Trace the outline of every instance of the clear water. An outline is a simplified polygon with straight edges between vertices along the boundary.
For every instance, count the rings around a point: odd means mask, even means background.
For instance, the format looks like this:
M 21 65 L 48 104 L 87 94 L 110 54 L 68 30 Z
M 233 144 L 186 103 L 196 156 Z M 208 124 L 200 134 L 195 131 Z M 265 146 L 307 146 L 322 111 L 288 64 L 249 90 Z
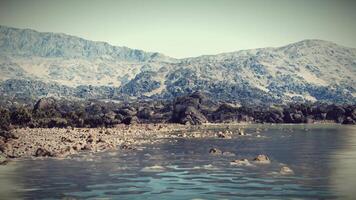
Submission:
M 79 157 L 73 160 L 55 160 L 51 159 L 19 161 L 10 163 L 6 166 L 0 166 L 0 199 L 138 199 L 142 200 L 175 199 L 356 199 L 356 126 L 326 125 L 250 125 L 246 131 L 251 136 L 235 137 L 231 140 L 219 139 L 190 139 L 166 140 L 159 144 L 145 146 L 141 151 L 127 151 L 107 152 L 84 157 Z M 267 154 L 273 162 L 268 165 L 247 166 L 245 167 L 230 165 L 230 161 L 239 158 L 246 158 L 250 159 L 259 154 Z M 221 156 L 211 156 L 208 152 L 211 147 L 216 147 L 237 154 L 233 157 Z M 281 175 L 279 171 L 282 163 L 294 170 L 295 175 Z M 255 133 L 256 127 L 262 128 L 261 133 Z M 162 166 L 151 169 L 155 165 Z M 258 138 L 257 134 L 264 136 Z

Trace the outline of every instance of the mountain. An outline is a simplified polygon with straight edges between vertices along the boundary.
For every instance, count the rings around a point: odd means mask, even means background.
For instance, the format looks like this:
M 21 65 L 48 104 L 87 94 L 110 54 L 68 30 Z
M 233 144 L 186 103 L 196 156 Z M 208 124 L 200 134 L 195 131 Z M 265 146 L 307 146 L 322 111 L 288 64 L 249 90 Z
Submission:
M 141 98 L 168 99 L 198 90 L 203 91 L 218 100 L 235 101 L 242 103 L 281 103 L 290 102 L 321 101 L 337 103 L 356 103 L 356 49 L 341 46 L 331 42 L 320 40 L 306 40 L 280 47 L 245 50 L 235 52 L 181 59 L 172 58 L 159 53 L 146 52 L 125 47 L 112 46 L 107 43 L 90 41 L 69 35 L 53 33 L 43 33 L 27 29 L 19 29 L 0 26 L 0 92 L 5 97 L 13 97 L 28 96 L 33 98 L 50 95 L 68 97 L 124 100 Z

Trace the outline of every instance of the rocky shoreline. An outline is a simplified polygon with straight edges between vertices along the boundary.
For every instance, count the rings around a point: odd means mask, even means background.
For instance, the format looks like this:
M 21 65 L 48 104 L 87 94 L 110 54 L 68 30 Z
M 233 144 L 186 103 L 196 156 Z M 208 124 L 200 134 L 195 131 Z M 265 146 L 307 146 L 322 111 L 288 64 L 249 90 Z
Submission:
M 26 128 L 12 129 L 10 138 L 0 137 L 0 162 L 4 164 L 9 160 L 13 160 L 42 157 L 64 158 L 84 152 L 99 152 L 118 149 L 125 150 L 134 150 L 137 146 L 145 144 L 152 144 L 160 142 L 164 139 L 189 138 L 206 138 L 211 137 L 228 139 L 233 134 L 244 135 L 244 131 L 239 129 L 236 133 L 226 130 L 225 132 L 219 131 L 214 131 L 204 128 L 215 125 L 190 126 L 177 124 L 138 124 L 134 125 L 118 125 L 113 128 Z

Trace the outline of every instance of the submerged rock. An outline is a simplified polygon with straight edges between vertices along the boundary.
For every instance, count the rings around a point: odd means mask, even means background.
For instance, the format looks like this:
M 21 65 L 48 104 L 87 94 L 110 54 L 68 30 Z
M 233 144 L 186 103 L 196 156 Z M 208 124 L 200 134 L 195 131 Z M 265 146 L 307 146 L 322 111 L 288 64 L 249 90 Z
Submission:
M 235 156 L 235 154 L 231 152 L 223 152 L 222 155 L 225 156 Z
M 217 137 L 220 138 L 226 138 L 226 135 L 222 132 L 221 131 L 217 133 Z
M 145 167 L 140 171 L 147 172 L 161 172 L 165 170 L 166 169 L 162 166 L 158 165 L 153 165 L 155 166 Z
M 231 165 L 244 166 L 249 166 L 252 164 L 246 159 L 241 159 L 237 160 L 234 160 L 230 162 Z
M 269 164 L 270 162 L 270 160 L 268 156 L 262 154 L 260 155 L 259 155 L 255 158 L 253 160 L 254 162 L 264 164 Z
M 239 128 L 238 131 L 238 135 L 242 136 L 246 135 L 245 134 L 244 130 Z
M 294 174 L 294 171 L 288 167 L 287 166 L 283 166 L 280 170 L 280 174 L 285 175 L 289 175 Z
M 209 151 L 210 154 L 215 155 L 221 155 L 222 153 L 223 152 L 219 149 L 215 148 L 211 148 Z
M 124 144 L 120 147 L 122 150 L 136 150 L 136 148 L 130 145 Z

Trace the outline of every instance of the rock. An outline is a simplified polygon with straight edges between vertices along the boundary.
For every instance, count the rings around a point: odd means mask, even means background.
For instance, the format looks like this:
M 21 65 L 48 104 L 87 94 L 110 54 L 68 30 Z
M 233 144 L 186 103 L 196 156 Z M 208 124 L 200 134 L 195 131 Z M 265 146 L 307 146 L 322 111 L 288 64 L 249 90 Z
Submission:
M 232 165 L 245 166 L 249 166 L 252 164 L 246 159 L 242 159 L 238 160 L 234 160 L 229 163 Z
M 285 175 L 289 175 L 294 174 L 294 171 L 288 167 L 287 166 L 283 166 L 280 170 L 280 174 Z
M 122 123 L 127 124 L 125 125 L 137 124 L 139 121 L 137 117 L 135 116 L 131 116 L 124 118 L 122 121 Z
M 254 162 L 264 164 L 269 164 L 270 162 L 270 160 L 268 156 L 264 155 L 258 155 L 257 157 L 253 159 Z
M 166 169 L 162 166 L 156 165 L 148 167 L 146 167 L 142 168 L 141 171 L 146 172 L 161 172 L 165 170 Z
M 86 142 L 89 143 L 93 143 L 96 138 L 94 135 L 90 134 L 87 139 Z
M 208 122 L 208 121 L 204 115 L 195 108 L 193 106 L 189 106 L 185 107 L 182 105 L 178 105 L 174 111 L 172 117 L 171 122 L 176 123 L 186 124 L 193 125 L 197 125 L 202 124 Z M 185 108 L 178 108 L 178 106 L 182 106 Z
M 147 108 L 142 108 L 142 110 L 141 108 L 137 114 L 138 117 L 142 119 L 148 119 L 152 118 L 152 117 L 154 113 L 152 110 L 153 109 Z
M 38 148 L 35 153 L 35 156 L 38 157 L 52 157 L 53 155 L 52 153 L 47 150 L 42 148 Z
M 350 125 L 356 124 L 355 120 L 354 120 L 350 117 L 346 117 L 344 121 L 341 123 L 346 124 L 352 124 Z
M 243 136 L 245 136 L 244 130 L 239 128 L 238 131 L 238 135 Z
M 74 142 L 70 139 L 65 137 L 61 137 L 61 142 L 66 142 L 71 143 Z
M 222 155 L 225 156 L 235 156 L 235 154 L 231 152 L 223 152 Z
M 326 118 L 329 120 L 333 120 L 339 123 L 342 123 L 344 119 L 345 111 L 346 110 L 342 107 L 337 105 L 332 105 L 328 107 L 328 111 L 326 115 Z
M 119 110 L 118 109 L 118 113 L 124 116 L 133 116 L 137 114 L 137 112 L 135 108 L 133 107 L 128 106 L 126 107 Z
M 7 157 L 2 153 L 0 153 L 0 165 L 5 165 L 7 162 Z
M 123 150 L 136 150 L 136 148 L 129 145 L 123 144 L 120 148 Z
M 54 98 L 42 98 L 38 100 L 34 106 L 34 110 L 36 111 L 37 110 L 42 110 L 51 108 L 55 107 L 56 102 Z
M 3 139 L 0 138 L 0 152 L 4 152 L 5 150 L 5 141 L 4 143 Z
M 18 134 L 13 131 L 0 130 L 0 136 L 4 138 L 6 140 L 14 139 L 18 139 L 19 138 Z
M 219 149 L 215 148 L 211 148 L 209 151 L 210 154 L 215 155 L 221 155 L 222 153 L 223 152 Z
M 80 149 L 85 151 L 89 151 L 93 150 L 93 146 L 92 145 L 88 143 L 89 144 L 86 144 Z
M 220 138 L 225 138 L 226 137 L 225 134 L 220 131 L 220 132 L 217 133 L 217 137 Z

